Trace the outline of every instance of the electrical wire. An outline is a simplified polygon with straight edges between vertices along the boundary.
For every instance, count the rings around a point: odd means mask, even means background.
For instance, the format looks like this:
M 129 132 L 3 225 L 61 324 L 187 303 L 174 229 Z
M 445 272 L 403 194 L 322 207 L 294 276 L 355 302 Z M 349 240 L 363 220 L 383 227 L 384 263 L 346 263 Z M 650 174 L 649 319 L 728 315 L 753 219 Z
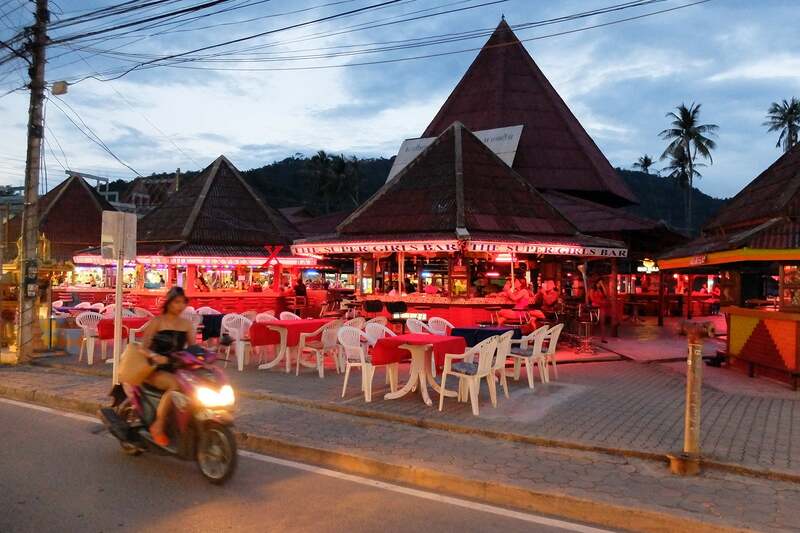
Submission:
M 54 100 L 49 99 L 75 127 L 86 137 L 114 158 L 116 161 L 130 170 L 141 178 L 141 174 L 131 166 L 116 155 L 98 135 L 91 129 L 74 109 L 65 101 L 57 96 L 53 95 L 55 99 L 62 103 L 74 113 L 76 117 L 86 129 L 85 130 L 74 120 L 72 116 L 68 113 Z

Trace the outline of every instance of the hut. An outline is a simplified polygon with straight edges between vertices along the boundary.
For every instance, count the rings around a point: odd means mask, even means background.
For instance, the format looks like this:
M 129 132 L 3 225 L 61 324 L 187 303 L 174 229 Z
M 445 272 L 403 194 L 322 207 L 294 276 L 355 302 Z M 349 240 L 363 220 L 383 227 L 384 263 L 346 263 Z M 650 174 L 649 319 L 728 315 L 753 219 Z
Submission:
M 687 292 L 698 304 L 688 308 L 688 313 L 710 298 L 723 306 L 729 329 L 727 353 L 736 360 L 747 365 L 752 374 L 757 370 L 784 377 L 790 376 L 796 389 L 800 371 L 800 144 L 788 151 L 759 175 L 727 203 L 704 227 L 700 237 L 662 255 L 658 262 L 662 270 L 687 279 Z
M 346 256 L 355 259 L 359 293 L 381 295 L 395 299 L 409 287 L 415 287 L 416 294 L 405 298 L 409 306 L 439 306 L 439 314 L 447 314 L 457 322 L 467 323 L 486 318 L 487 308 L 498 308 L 499 299 L 488 297 L 514 270 L 538 285 L 547 280 L 561 285 L 560 260 L 566 257 L 578 259 L 624 257 L 627 251 L 621 242 L 583 235 L 526 180 L 510 167 L 463 125 L 456 122 L 439 135 L 426 149 L 364 204 L 338 226 L 336 234 L 298 240 L 292 248 L 294 253 L 338 257 Z M 439 297 L 416 300 L 422 293 L 442 293 Z M 497 263 L 506 263 L 501 273 Z
M 503 19 L 424 132 L 422 137 L 435 137 L 458 120 L 473 132 L 522 125 L 522 129 L 512 166 L 515 171 L 540 191 L 561 191 L 612 206 L 619 206 L 637 203 L 636 197 L 617 173 L 550 83 L 504 19 Z

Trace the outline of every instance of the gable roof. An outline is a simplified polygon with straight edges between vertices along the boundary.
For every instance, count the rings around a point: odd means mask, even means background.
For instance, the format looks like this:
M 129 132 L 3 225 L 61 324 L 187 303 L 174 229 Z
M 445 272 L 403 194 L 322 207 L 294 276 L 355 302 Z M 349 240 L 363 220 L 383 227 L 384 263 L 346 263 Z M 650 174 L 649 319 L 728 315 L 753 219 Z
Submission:
M 637 202 L 635 195 L 616 172 L 549 82 L 506 22 L 502 20 L 492 35 L 425 131 L 422 137 L 434 137 L 441 133 L 455 121 L 459 121 L 472 131 L 484 130 L 522 124 L 523 128 L 513 166 L 516 171 L 538 189 L 548 189 L 565 191 L 611 205 L 623 205 Z
M 459 122 L 448 128 L 428 147 L 392 180 L 384 185 L 377 193 L 338 226 L 338 233 L 345 236 L 387 234 L 403 234 L 409 237 L 442 233 L 461 237 L 478 234 L 505 234 L 547 236 L 554 235 L 574 235 L 578 231 L 563 215 L 554 208 L 525 180 L 506 164 Z
M 775 217 L 800 215 L 800 143 L 779 158 L 722 207 L 718 212 L 705 226 L 705 231 L 728 230 L 756 225 Z
M 72 175 L 39 199 L 39 230 L 51 241 L 51 254 L 53 259 L 59 261 L 71 261 L 75 252 L 87 247 L 99 245 L 102 222 L 102 210 L 117 211 L 96 189 L 92 187 L 81 177 Z M 16 250 L 15 244 L 20 235 L 22 215 L 18 214 L 8 221 L 9 250 Z
M 176 253 L 179 247 L 185 245 L 226 245 L 255 246 L 289 244 L 301 234 L 280 212 L 266 204 L 263 200 L 246 182 L 233 164 L 225 156 L 220 156 L 177 193 L 167 197 L 163 203 L 140 220 L 138 224 L 138 241 L 142 243 L 157 243 L 169 246 L 171 253 Z

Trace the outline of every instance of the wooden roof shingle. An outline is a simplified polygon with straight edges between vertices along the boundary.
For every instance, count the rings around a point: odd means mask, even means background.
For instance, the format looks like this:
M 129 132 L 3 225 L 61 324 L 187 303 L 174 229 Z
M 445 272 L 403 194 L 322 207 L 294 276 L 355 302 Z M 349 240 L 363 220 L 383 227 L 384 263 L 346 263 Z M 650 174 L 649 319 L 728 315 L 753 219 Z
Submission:
M 550 205 L 530 184 L 507 165 L 459 122 L 448 128 L 427 148 L 392 180 L 384 185 L 377 193 L 338 226 L 340 236 L 390 234 L 412 236 L 430 234 L 444 234 L 464 236 L 468 234 L 574 235 L 578 231 L 561 213 Z
M 425 131 L 422 137 L 436 137 L 454 122 L 459 121 L 472 131 L 477 131 L 523 124 L 523 128 L 513 166 L 516 171 L 539 190 L 561 190 L 610 205 L 624 205 L 638 202 L 636 197 L 617 173 L 549 82 L 507 23 L 503 20 L 492 35 Z
M 50 240 L 52 258 L 57 261 L 71 261 L 76 251 L 93 246 L 99 246 L 102 222 L 102 210 L 117 211 L 97 190 L 89 185 L 82 177 L 72 175 L 39 199 L 39 230 Z M 16 252 L 16 242 L 20 235 L 22 218 L 20 214 L 10 218 L 8 230 L 9 239 L 7 248 L 9 255 Z M 7 255 L 6 260 L 10 259 Z
M 181 246 L 200 245 L 256 246 L 289 244 L 301 235 L 297 228 L 278 211 L 270 206 L 248 185 L 234 165 L 225 156 L 221 156 L 177 192 L 168 196 L 163 203 L 140 220 L 138 224 L 138 242 L 143 243 L 161 243 L 175 254 Z

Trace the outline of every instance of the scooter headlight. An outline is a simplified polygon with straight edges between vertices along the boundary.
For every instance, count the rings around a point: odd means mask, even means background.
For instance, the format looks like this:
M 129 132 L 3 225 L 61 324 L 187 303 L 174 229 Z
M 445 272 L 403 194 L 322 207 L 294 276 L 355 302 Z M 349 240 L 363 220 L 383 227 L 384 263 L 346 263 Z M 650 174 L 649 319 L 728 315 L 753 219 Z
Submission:
M 196 396 L 198 401 L 204 406 L 209 408 L 220 407 L 227 407 L 232 406 L 235 402 L 235 397 L 233 389 L 230 385 L 224 385 L 217 391 L 207 387 L 198 387 L 196 390 Z

